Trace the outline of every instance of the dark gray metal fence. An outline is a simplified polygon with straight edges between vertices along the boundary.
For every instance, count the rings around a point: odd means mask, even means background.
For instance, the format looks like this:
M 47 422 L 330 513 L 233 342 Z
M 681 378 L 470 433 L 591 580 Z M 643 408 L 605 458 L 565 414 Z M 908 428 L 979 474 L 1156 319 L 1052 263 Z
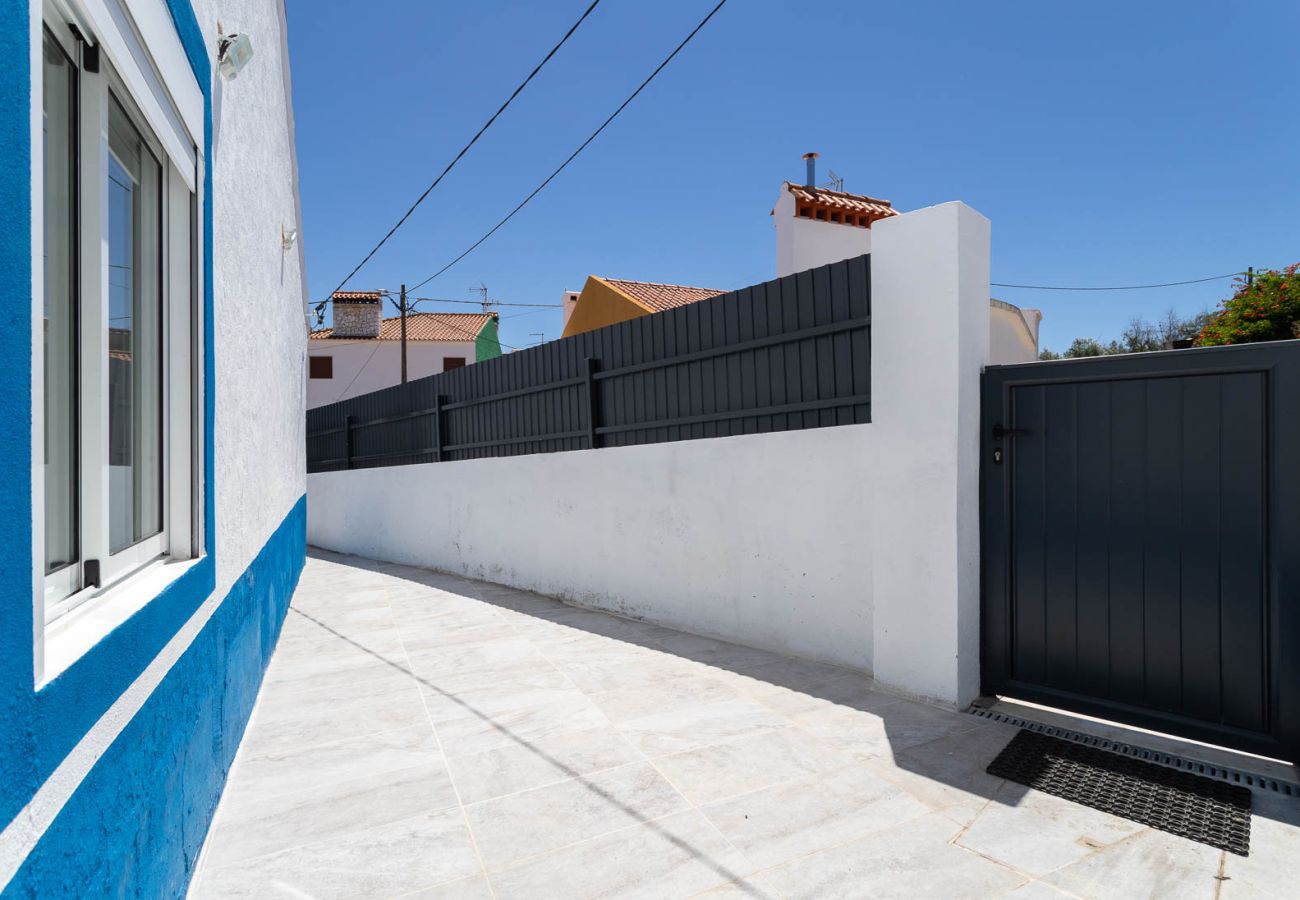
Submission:
M 870 422 L 870 257 L 863 256 L 760 284 L 702 301 L 317 408 L 307 412 L 307 471 L 311 472 L 553 452 Z
M 1300 763 L 1300 466 L 1300 341 L 989 367 L 983 377 L 983 679 L 985 692 L 1040 702 Z

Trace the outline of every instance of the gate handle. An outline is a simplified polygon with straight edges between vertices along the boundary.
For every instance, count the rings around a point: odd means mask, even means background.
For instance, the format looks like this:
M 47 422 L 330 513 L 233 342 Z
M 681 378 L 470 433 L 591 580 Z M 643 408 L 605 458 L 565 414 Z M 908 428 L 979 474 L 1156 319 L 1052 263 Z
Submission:
M 992 435 L 995 440 L 1001 440 L 1007 437 L 1012 437 L 1031 434 L 1031 430 L 1019 428 L 1005 428 L 1002 424 L 998 423 L 993 426 Z

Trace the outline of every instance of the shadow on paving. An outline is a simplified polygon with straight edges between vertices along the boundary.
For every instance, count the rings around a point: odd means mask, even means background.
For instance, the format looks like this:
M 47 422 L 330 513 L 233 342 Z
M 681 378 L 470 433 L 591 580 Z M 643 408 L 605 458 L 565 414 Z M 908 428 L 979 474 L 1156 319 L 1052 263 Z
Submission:
M 1016 807 L 1028 788 L 987 774 L 985 768 L 1015 735 L 1015 728 L 873 690 L 868 677 L 859 672 L 681 632 L 597 610 L 576 606 L 523 590 L 429 569 L 347 555 L 312 547 L 307 554 L 313 558 L 400 579 L 618 642 L 638 646 L 739 675 L 776 689 L 785 689 L 825 703 L 817 713 L 825 721 L 803 725 L 816 736 L 820 729 L 874 771 L 890 780 L 935 808 L 963 805 L 972 817 L 989 801 Z M 292 612 L 401 671 L 419 683 L 463 707 L 502 734 L 580 781 L 586 779 L 458 696 L 304 612 L 290 608 Z M 626 628 L 628 621 L 643 627 L 640 631 Z
M 308 557 L 399 579 L 593 635 L 716 668 L 824 702 L 824 728 L 802 722 L 804 729 L 834 742 L 840 736 L 864 765 L 930 805 L 951 810 L 968 823 L 990 802 L 1015 808 L 1029 788 L 989 774 L 985 770 L 1019 729 L 870 688 L 870 676 L 852 670 L 681 631 L 587 607 L 573 605 L 528 590 L 401 563 L 384 562 L 312 547 Z M 292 606 L 290 610 L 457 704 L 502 734 L 637 818 L 644 819 L 567 766 L 450 691 Z M 1252 816 L 1300 828 L 1300 800 L 1271 791 L 1253 791 Z M 880 722 L 880 741 L 862 733 L 863 712 Z M 706 861 L 676 837 L 663 832 L 667 839 Z M 718 872 L 736 880 L 737 875 L 720 868 Z

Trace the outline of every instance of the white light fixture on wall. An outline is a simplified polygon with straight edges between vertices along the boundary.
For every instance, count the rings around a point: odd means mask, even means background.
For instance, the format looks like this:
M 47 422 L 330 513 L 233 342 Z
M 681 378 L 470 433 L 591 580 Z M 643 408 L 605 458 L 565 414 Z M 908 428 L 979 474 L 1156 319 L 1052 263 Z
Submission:
M 287 251 L 293 247 L 296 241 L 299 231 L 295 228 L 286 229 L 282 224 L 282 248 Z
M 251 40 L 247 34 L 239 34 L 234 33 L 221 35 L 218 41 L 218 59 L 220 75 L 228 80 L 233 80 L 244 67 L 252 58 L 253 54 Z

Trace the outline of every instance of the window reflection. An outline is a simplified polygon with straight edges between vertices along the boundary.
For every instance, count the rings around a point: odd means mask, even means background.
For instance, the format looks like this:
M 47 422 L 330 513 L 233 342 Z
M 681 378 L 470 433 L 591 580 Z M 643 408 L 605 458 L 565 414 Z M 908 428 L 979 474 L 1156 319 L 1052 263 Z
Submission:
M 110 552 L 116 552 L 162 530 L 162 423 L 161 166 L 117 99 L 111 98 L 109 114 L 108 258 L 109 280 L 109 314 L 108 333 L 109 407 Z
M 44 308 L 44 464 L 45 572 L 55 572 L 78 560 L 78 401 L 76 256 L 76 98 L 77 82 L 75 66 L 49 31 L 44 33 L 43 56 L 43 94 Z

